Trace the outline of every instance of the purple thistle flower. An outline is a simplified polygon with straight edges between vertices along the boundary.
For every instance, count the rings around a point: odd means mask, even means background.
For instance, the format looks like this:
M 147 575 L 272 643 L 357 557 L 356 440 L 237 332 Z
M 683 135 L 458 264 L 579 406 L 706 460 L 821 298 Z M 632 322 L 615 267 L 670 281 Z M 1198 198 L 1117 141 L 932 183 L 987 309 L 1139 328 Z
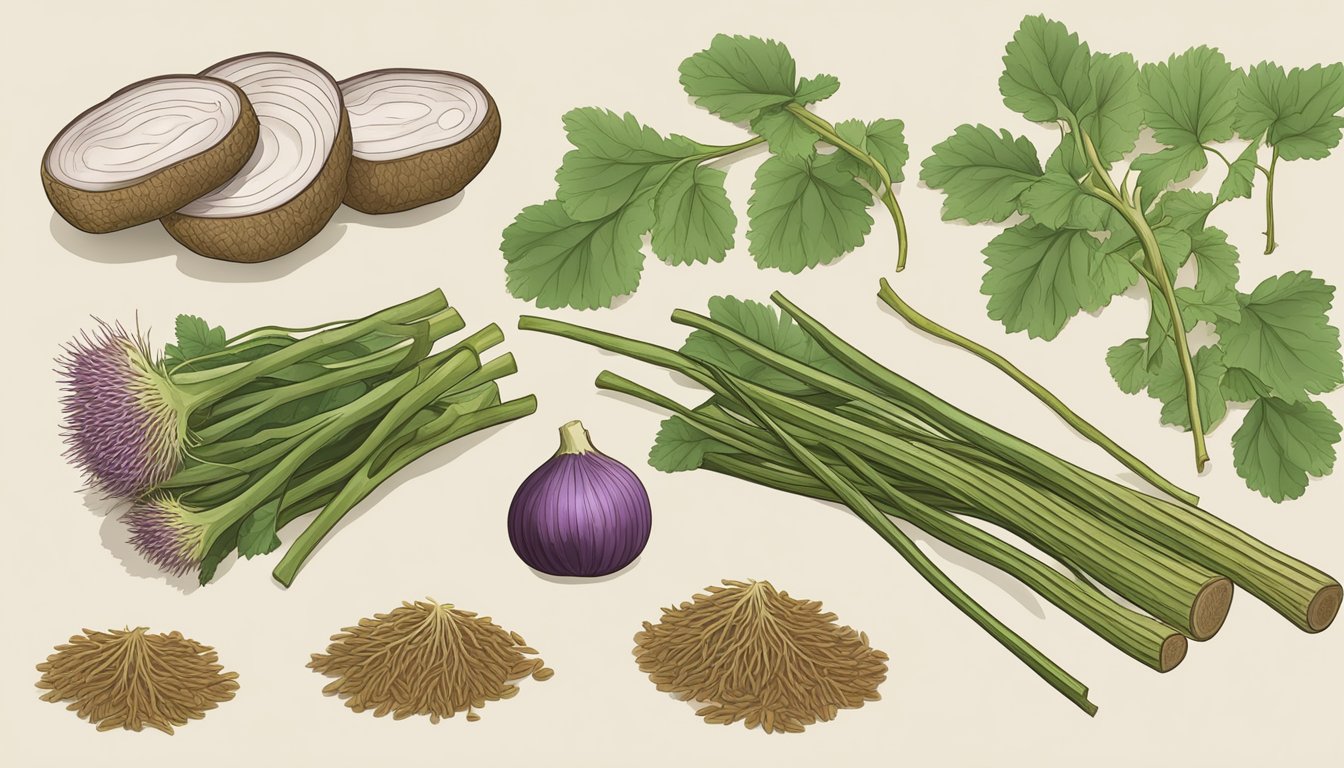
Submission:
M 120 325 L 114 326 L 101 322 L 91 334 L 86 332 L 65 347 L 63 356 L 57 360 L 62 386 L 63 429 L 68 448 L 66 456 L 81 470 L 91 485 L 113 496 L 135 498 L 170 477 L 180 467 L 183 426 L 172 396 L 172 384 L 154 363 L 144 340 L 127 333 Z
M 144 557 L 163 571 L 178 576 L 198 568 L 204 556 L 204 535 L 209 522 L 196 519 L 201 513 L 188 509 L 175 497 L 165 494 L 158 494 L 138 501 L 125 515 L 124 520 L 131 532 L 130 542 Z

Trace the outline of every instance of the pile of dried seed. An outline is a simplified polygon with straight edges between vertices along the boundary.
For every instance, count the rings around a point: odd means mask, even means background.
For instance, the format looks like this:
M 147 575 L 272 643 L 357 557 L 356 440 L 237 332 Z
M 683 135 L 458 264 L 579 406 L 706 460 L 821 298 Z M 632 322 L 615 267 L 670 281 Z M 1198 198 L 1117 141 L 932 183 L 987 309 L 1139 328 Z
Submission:
M 309 667 L 336 679 L 324 688 L 324 693 L 345 696 L 347 706 L 357 712 L 372 710 L 375 716 L 393 715 L 396 720 L 419 714 L 429 716 L 433 723 L 465 710 L 468 722 L 480 719 L 474 710 L 484 707 L 485 702 L 511 698 L 520 690 L 511 683 L 529 675 L 542 682 L 554 674 L 535 654 L 519 634 L 502 629 L 486 617 L 431 601 L 416 601 L 358 623 L 333 636 L 325 654 L 313 654 Z
M 712 586 L 676 608 L 665 608 L 658 624 L 645 623 L 635 638 L 637 664 L 660 689 L 706 705 L 695 712 L 709 723 L 728 724 L 742 720 L 749 729 L 759 725 L 767 732 L 799 732 L 812 723 L 833 719 L 841 708 L 856 708 L 880 698 L 876 688 L 885 680 L 887 655 L 870 647 L 866 634 L 837 624 L 834 613 L 822 613 L 820 602 L 794 599 L 765 581 L 723 581 L 724 587 Z
M 190 720 L 203 718 L 205 712 L 232 698 L 238 687 L 236 673 L 224 672 L 213 649 L 187 638 L 175 631 L 168 634 L 152 634 L 145 627 L 104 632 L 83 629 L 84 634 L 72 636 L 68 644 L 61 645 L 36 669 L 43 673 L 36 687 L 48 691 L 40 698 L 52 702 L 70 701 L 67 708 L 96 725 L 99 731 L 121 728 L 139 732 L 146 726 L 170 733 Z

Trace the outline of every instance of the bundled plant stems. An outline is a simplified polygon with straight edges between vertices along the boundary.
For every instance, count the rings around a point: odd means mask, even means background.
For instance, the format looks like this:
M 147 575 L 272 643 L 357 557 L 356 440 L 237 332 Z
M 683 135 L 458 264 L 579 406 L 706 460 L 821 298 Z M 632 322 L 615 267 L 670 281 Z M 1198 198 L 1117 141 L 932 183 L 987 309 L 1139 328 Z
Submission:
M 41 699 L 51 702 L 69 701 L 68 709 L 95 724 L 99 731 L 121 728 L 137 732 L 148 726 L 169 733 L 233 697 L 238 687 L 236 673 L 223 671 L 213 650 L 174 631 L 168 634 L 149 633 L 145 627 L 104 632 L 86 629 L 59 647 L 37 669 L 43 673 L 36 687 L 46 691 Z
M 1193 505 L 1142 493 L 1073 465 L 956 408 L 871 359 L 776 292 L 771 298 L 788 317 L 778 319 L 769 308 L 738 301 L 716 319 L 677 309 L 673 321 L 696 329 L 681 352 L 546 318 L 523 316 L 518 327 L 566 337 L 679 372 L 712 392 L 711 399 L 693 409 L 606 370 L 598 376 L 597 386 L 650 402 L 675 414 L 662 428 L 650 462 L 667 471 L 704 468 L 782 490 L 844 503 L 886 540 L 934 587 L 1049 683 L 1090 715 L 1096 712 L 1084 685 L 988 612 L 946 576 L 892 520 L 903 519 L 935 538 L 1010 574 L 1126 654 L 1161 672 L 1171 669 L 1184 658 L 1187 638 L 1206 640 L 1219 630 L 1230 606 L 1234 581 L 1307 632 L 1321 631 L 1333 621 L 1344 593 L 1336 579 L 1275 549 Z M 1072 577 L 967 520 L 984 520 L 1016 534 L 1063 565 Z M 1109 589 L 1140 609 L 1128 608 L 1096 587 Z M 753 310 L 757 323 L 742 321 Z
M 308 666 L 318 672 L 336 678 L 324 688 L 324 694 L 345 696 L 347 706 L 357 712 L 372 710 L 377 717 L 392 714 L 396 720 L 416 715 L 428 716 L 434 723 L 464 711 L 468 721 L 480 720 L 476 711 L 490 701 L 512 698 L 520 690 L 513 683 L 529 675 L 542 682 L 554 674 L 535 653 L 516 632 L 509 632 L 476 613 L 428 600 L 404 603 L 390 612 L 365 619 L 335 635 L 325 654 L 314 654 Z
M 635 635 L 637 663 L 661 691 L 679 694 L 684 699 L 707 703 L 695 712 L 709 723 L 726 725 L 743 720 L 746 728 L 762 727 L 765 732 L 802 732 L 806 725 L 833 719 L 840 708 L 856 708 L 880 698 L 877 688 L 885 680 L 887 655 L 870 647 L 866 634 L 838 624 L 834 613 L 822 613 L 820 602 L 794 599 L 766 581 L 723 581 L 724 587 L 712 586 L 676 608 L 665 608 L 659 623 L 644 622 L 642 631 Z
M 463 327 L 463 321 L 438 290 L 360 319 L 304 329 L 262 327 L 230 339 L 198 318 L 183 316 L 178 319 L 178 343 L 155 356 L 143 339 L 108 324 L 69 347 L 64 361 L 66 428 L 71 457 L 97 489 L 133 502 L 126 518 L 134 545 L 160 568 L 175 575 L 198 570 L 202 584 L 211 580 L 219 563 L 235 549 L 248 558 L 280 547 L 277 531 L 305 513 L 321 510 L 283 556 L 274 576 L 288 587 L 304 562 L 341 518 L 387 479 L 423 455 L 462 436 L 532 413 L 537 405 L 533 396 L 502 402 L 496 380 L 517 371 L 511 353 L 484 361 L 483 354 L 504 339 L 493 323 L 445 350 L 433 352 L 436 342 Z

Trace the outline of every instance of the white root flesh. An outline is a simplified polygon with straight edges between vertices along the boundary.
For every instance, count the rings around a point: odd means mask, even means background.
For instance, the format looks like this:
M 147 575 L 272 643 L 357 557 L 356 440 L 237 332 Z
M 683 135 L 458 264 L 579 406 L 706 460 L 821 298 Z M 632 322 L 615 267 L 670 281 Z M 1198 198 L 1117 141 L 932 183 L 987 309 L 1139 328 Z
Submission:
M 482 89 L 472 81 L 444 72 L 405 70 L 380 70 L 352 78 L 341 83 L 347 109 L 350 115 L 354 157 L 375 162 L 393 160 L 452 145 L 473 135 L 488 115 L 488 101 Z
M 111 99 L 74 122 L 55 140 L 47 158 L 47 172 L 57 181 L 77 189 L 94 192 L 126 188 L 167 167 L 212 149 L 234 129 L 243 108 L 236 92 L 224 83 L 196 77 L 165 77 L 139 84 Z
M 329 158 L 341 121 L 340 89 L 327 73 L 300 59 L 282 54 L 262 54 L 224 62 L 203 74 L 233 82 L 245 92 L 257 115 L 260 129 L 256 149 L 240 172 L 219 188 L 182 208 L 179 213 L 192 217 L 223 218 L 246 216 L 279 208 L 305 190 L 319 174 Z

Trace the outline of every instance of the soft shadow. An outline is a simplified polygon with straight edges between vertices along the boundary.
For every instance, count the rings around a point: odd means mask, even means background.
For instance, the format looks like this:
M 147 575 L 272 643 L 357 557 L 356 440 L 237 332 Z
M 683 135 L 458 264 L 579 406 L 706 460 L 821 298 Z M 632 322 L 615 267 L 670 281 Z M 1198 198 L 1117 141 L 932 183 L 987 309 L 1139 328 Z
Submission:
M 108 498 L 87 490 L 84 495 L 84 506 L 94 514 L 102 518 L 98 533 L 103 547 L 117 559 L 127 575 L 136 578 L 160 581 L 182 593 L 189 594 L 200 588 L 198 576 L 194 571 L 177 577 L 160 570 L 141 555 L 130 542 L 128 530 L 121 520 L 122 515 L 130 505 L 125 501 Z M 234 558 L 230 558 L 226 563 L 222 563 L 216 574 L 216 579 L 222 576 L 232 567 Z
M 129 263 L 176 256 L 178 270 L 187 276 L 206 281 L 239 283 L 267 281 L 290 274 L 333 247 L 344 236 L 346 225 L 331 222 L 309 241 L 291 253 L 266 262 L 251 264 L 230 262 L 212 259 L 193 253 L 171 238 L 157 221 L 115 232 L 97 235 L 84 232 L 73 227 L 54 212 L 48 225 L 52 238 L 66 251 L 88 261 L 107 264 Z
M 401 212 L 384 214 L 366 214 L 344 205 L 337 210 L 328 226 L 335 225 L 354 224 L 378 228 L 395 229 L 406 228 L 421 225 L 454 211 L 465 198 L 465 190 L 450 198 L 427 204 Z
M 545 573 L 534 568 L 528 567 L 534 575 L 543 580 L 554 584 L 577 585 L 608 582 L 620 577 L 635 568 L 642 558 L 642 554 L 625 567 L 613 573 L 596 577 L 583 577 L 561 576 Z

